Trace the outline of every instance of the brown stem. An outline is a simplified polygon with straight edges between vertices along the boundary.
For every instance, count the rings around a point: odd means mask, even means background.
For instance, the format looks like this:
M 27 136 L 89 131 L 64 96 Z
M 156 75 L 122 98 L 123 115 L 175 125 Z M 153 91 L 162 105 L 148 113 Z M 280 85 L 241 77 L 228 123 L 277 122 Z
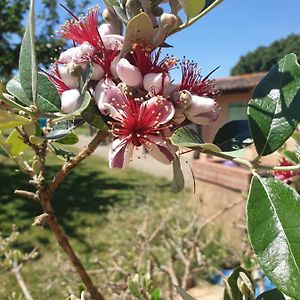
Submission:
M 93 300 L 104 300 L 104 298 L 95 286 L 92 281 L 90 277 L 79 259 L 72 248 L 66 235 L 60 226 L 56 217 L 49 198 L 43 198 L 42 203 L 44 210 L 48 215 L 47 219 L 46 219 L 48 223 L 50 228 L 54 234 L 59 244 L 62 248 L 68 257 L 73 266 L 76 270 L 80 277 L 90 294 Z
M 69 242 L 68 238 L 60 226 L 54 212 L 51 203 L 52 195 L 70 171 L 78 165 L 82 161 L 93 153 L 101 142 L 110 134 L 108 133 L 99 131 L 89 144 L 76 156 L 65 163 L 58 172 L 50 184 L 46 185 L 45 180 L 45 160 L 47 149 L 47 140 L 40 146 L 35 145 L 30 142 L 28 135 L 20 130 L 20 133 L 25 141 L 34 151 L 38 157 L 41 165 L 41 170 L 37 178 L 34 178 L 34 184 L 37 188 L 38 192 L 38 199 L 44 210 L 42 217 L 35 221 L 34 225 L 40 225 L 43 221 L 47 221 L 59 244 L 66 254 L 75 269 L 80 276 L 82 281 L 89 292 L 93 300 L 104 300 L 104 298 L 95 286 L 80 260 L 75 253 Z M 33 198 L 33 193 L 22 191 L 17 191 L 17 194 L 24 196 L 28 198 Z
M 100 142 L 104 140 L 109 134 L 110 133 L 99 131 L 89 144 L 83 148 L 83 150 L 77 155 L 73 158 L 66 162 L 55 176 L 53 180 L 49 185 L 48 187 L 48 191 L 52 194 L 57 188 L 63 180 L 66 175 L 82 161 L 91 155 L 96 149 L 99 146 Z

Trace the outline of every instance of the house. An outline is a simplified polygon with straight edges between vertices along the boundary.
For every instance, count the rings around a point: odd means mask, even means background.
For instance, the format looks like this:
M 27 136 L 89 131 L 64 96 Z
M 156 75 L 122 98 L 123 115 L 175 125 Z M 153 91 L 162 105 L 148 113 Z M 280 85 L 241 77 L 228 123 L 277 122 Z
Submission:
M 244 250 L 241 247 L 242 241 L 245 236 L 245 207 L 246 199 L 245 195 L 248 191 L 252 173 L 248 170 L 215 157 L 210 157 L 205 154 L 201 154 L 199 159 L 194 159 L 192 168 L 194 173 L 196 190 L 196 197 L 200 204 L 200 217 L 204 223 L 207 220 L 215 220 L 212 223 L 215 228 L 222 228 L 224 241 L 240 253 Z M 215 135 L 222 126 L 229 121 L 247 119 L 247 104 L 251 97 L 253 90 L 260 80 L 264 77 L 265 73 L 250 74 L 217 79 L 215 84 L 220 93 L 216 100 L 220 108 L 220 112 L 218 120 L 212 124 L 201 127 L 202 137 L 205 142 L 212 142 Z M 255 147 L 252 146 L 240 151 L 240 155 L 250 159 L 256 157 Z

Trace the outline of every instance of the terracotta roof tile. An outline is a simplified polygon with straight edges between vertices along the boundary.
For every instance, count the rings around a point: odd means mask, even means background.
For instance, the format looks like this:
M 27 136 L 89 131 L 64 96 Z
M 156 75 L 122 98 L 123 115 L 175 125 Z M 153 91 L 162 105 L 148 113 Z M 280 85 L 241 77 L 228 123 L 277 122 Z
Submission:
M 215 87 L 222 92 L 238 90 L 243 90 L 250 89 L 254 88 L 265 75 L 266 73 L 261 72 L 263 73 L 258 73 L 241 75 L 228 77 L 220 78 L 215 80 Z

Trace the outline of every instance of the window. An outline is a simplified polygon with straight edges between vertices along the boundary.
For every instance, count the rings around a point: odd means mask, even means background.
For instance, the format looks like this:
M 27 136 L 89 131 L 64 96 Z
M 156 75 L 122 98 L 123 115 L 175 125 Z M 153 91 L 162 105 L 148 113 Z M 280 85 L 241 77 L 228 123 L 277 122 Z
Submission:
M 247 119 L 247 104 L 243 103 L 236 103 L 234 104 L 230 104 L 228 110 L 228 123 L 229 121 L 238 120 L 242 120 Z

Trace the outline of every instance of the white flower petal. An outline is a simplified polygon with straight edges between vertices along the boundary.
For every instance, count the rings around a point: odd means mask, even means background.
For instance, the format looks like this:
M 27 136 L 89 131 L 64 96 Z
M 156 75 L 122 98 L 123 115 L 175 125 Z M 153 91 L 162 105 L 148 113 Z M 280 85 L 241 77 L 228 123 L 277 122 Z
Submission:
M 104 23 L 100 25 L 98 29 L 100 36 L 103 37 L 106 35 L 110 34 L 114 34 L 114 29 L 112 25 L 110 24 Z
M 80 94 L 79 90 L 75 89 L 69 89 L 71 90 L 64 91 L 61 96 L 61 110 L 66 113 L 70 113 L 74 111 L 78 108 L 79 104 L 78 102 L 80 95 Z
M 218 113 L 216 103 L 213 99 L 210 98 L 197 96 L 193 95 L 192 98 L 192 102 L 190 106 L 186 109 L 184 113 L 188 119 L 194 123 L 199 124 L 204 124 L 202 125 L 208 124 L 216 120 L 218 116 Z
M 149 73 L 144 76 L 143 83 L 144 88 L 146 91 L 150 91 L 152 88 L 157 93 L 159 93 L 165 86 L 169 85 L 170 81 L 170 76 L 168 75 L 167 74 L 164 78 L 162 73 Z
M 155 158 L 157 160 L 165 164 L 169 164 L 174 160 L 176 153 L 176 147 L 174 146 L 170 143 L 160 136 L 156 136 L 152 135 L 148 137 L 151 142 L 151 143 L 144 144 L 145 147 L 151 156 Z
M 142 79 L 143 81 L 142 75 L 138 68 L 132 65 L 127 59 L 123 58 L 121 58 L 117 65 L 117 68 L 116 68 L 118 76 L 123 82 L 129 86 L 134 87 L 140 86 L 142 83 Z
M 92 80 L 98 81 L 102 79 L 104 75 L 104 71 L 101 65 L 94 63 L 93 64 L 93 73 L 91 77 L 91 81 Z
M 123 139 L 115 139 L 112 143 L 112 147 L 109 154 L 109 167 L 112 168 L 121 168 L 119 169 L 125 168 L 128 166 L 132 157 L 133 151 L 134 146 L 130 143 L 127 143 L 127 141 Z
M 69 73 L 66 65 L 58 65 L 58 70 L 61 80 L 71 89 L 77 89 L 79 86 L 79 78 L 75 76 L 70 75 Z

